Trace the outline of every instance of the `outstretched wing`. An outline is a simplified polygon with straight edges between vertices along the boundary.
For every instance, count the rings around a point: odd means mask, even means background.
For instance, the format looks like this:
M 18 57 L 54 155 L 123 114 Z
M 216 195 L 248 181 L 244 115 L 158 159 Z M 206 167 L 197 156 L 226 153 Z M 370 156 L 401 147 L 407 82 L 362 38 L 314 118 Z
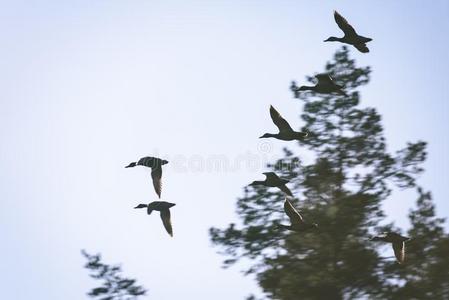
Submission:
M 353 35 L 357 35 L 357 34 L 354 28 L 349 24 L 347 20 L 336 11 L 334 11 L 334 18 L 339 28 L 343 31 L 345 35 L 349 35 L 349 36 Z
M 289 218 L 291 223 L 294 224 L 301 224 L 303 223 L 303 219 L 301 215 L 299 213 L 293 206 L 287 198 L 286 197 L 284 204 L 284 210 L 287 215 Z
M 289 124 L 279 113 L 273 106 L 270 106 L 270 115 L 274 124 L 277 126 L 280 132 L 290 131 L 294 131 L 293 130 Z
M 290 196 L 294 196 L 293 195 L 290 189 L 284 184 L 282 185 L 280 185 L 279 188 L 282 192 L 283 191 L 286 195 Z
M 171 236 L 173 236 L 173 231 L 171 221 L 171 217 L 170 210 L 168 209 L 163 209 L 165 210 L 161 210 L 160 215 L 164 226 L 166 230 L 169 234 Z
M 151 174 L 154 188 L 159 198 L 161 197 L 162 181 L 161 179 L 162 175 L 162 167 L 160 166 L 156 166 L 158 167 L 153 168 Z
M 318 74 L 314 76 L 318 79 L 318 84 L 321 85 L 335 85 L 335 83 L 331 77 L 327 74 Z
M 359 44 L 354 44 L 354 47 L 359 50 L 359 51 L 363 53 L 367 53 L 369 52 L 369 48 L 367 47 L 365 43 L 361 43 Z
M 401 242 L 395 242 L 392 244 L 393 246 L 394 253 L 396 257 L 398 262 L 401 264 L 404 262 L 405 258 L 405 244 L 402 240 Z

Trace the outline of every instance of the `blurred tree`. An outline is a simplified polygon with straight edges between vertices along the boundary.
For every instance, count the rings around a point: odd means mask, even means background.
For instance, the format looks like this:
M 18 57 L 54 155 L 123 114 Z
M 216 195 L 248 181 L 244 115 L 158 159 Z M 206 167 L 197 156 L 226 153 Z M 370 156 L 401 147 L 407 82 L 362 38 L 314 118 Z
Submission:
M 142 296 L 146 294 L 146 290 L 141 286 L 137 285 L 135 279 L 130 279 L 122 277 L 121 272 L 121 267 L 108 265 L 101 262 L 101 255 L 99 254 L 93 255 L 89 254 L 84 250 L 82 250 L 82 254 L 88 261 L 85 266 L 91 273 L 91 277 L 102 281 L 102 285 L 100 287 L 94 288 L 88 293 L 89 296 L 100 300 L 130 300 L 139 299 L 139 296 Z
M 379 257 L 377 250 L 380 245 L 369 241 L 370 234 L 386 229 L 391 229 L 393 225 L 381 226 L 379 222 L 385 218 L 380 204 L 389 196 L 395 186 L 404 189 L 416 187 L 416 178 L 423 170 L 421 166 L 426 157 L 426 142 L 409 143 L 401 150 L 391 155 L 387 150 L 380 116 L 374 108 L 363 108 L 359 106 L 360 96 L 356 89 L 369 82 L 370 68 L 356 66 L 345 46 L 335 53 L 333 60 L 325 65 L 325 71 L 339 84 L 343 85 L 348 96 L 339 95 L 317 94 L 312 91 L 294 94 L 305 102 L 301 118 L 306 122 L 302 130 L 308 129 L 311 133 L 308 138 L 301 142 L 300 155 L 284 148 L 285 157 L 267 166 L 281 176 L 290 180 L 290 186 L 298 198 L 292 202 L 301 211 L 306 221 L 319 223 L 319 230 L 305 233 L 288 232 L 279 228 L 280 223 L 289 223 L 283 209 L 284 195 L 279 191 L 261 186 L 249 186 L 244 189 L 244 197 L 237 200 L 237 212 L 242 225 L 231 224 L 225 229 L 210 228 L 211 241 L 220 248 L 227 257 L 223 265 L 228 266 L 242 259 L 250 260 L 246 274 L 255 274 L 259 284 L 268 298 L 288 300 L 293 299 L 354 299 L 369 296 L 369 299 L 385 299 L 403 292 L 401 280 L 387 280 L 389 275 L 399 279 L 405 276 L 393 259 Z M 436 242 L 444 233 L 428 224 L 439 221 L 419 217 L 432 202 L 421 197 L 417 210 L 411 213 L 412 221 L 425 223 L 420 230 L 436 231 L 435 236 L 426 237 L 429 243 Z M 408 233 L 413 237 L 423 234 L 412 230 Z M 435 255 L 443 249 L 433 244 Z M 306 155 L 311 158 L 308 163 L 299 158 Z M 443 270 L 429 267 L 435 275 Z M 308 77 L 308 82 L 315 82 L 315 77 Z M 418 229 L 418 223 L 412 223 Z
M 389 299 L 449 299 L 449 237 L 444 232 L 443 224 L 445 219 L 435 217 L 435 209 L 430 192 L 425 192 L 420 188 L 418 188 L 418 198 L 416 208 L 410 212 L 409 217 L 412 226 L 407 234 L 415 239 L 407 243 L 407 264 L 400 268 L 393 265 L 385 265 L 385 273 L 387 278 L 394 278 L 400 282 L 404 282 L 404 285 L 392 285 L 389 289 L 393 292 Z

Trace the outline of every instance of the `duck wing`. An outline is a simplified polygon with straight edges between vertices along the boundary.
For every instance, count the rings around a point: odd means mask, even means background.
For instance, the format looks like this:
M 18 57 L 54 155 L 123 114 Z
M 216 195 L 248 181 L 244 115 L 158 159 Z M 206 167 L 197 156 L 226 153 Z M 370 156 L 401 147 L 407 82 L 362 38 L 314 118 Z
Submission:
M 357 44 L 352 45 L 358 50 L 363 53 L 367 53 L 369 52 L 369 48 L 367 47 L 365 43 L 361 43 Z
M 332 78 L 327 74 L 319 74 L 315 75 L 315 77 L 318 81 L 318 85 L 336 85 Z
M 299 213 L 293 206 L 287 198 L 286 197 L 284 204 L 284 210 L 287 215 L 289 218 L 291 223 L 294 224 L 303 224 L 304 222 L 302 217 Z
M 161 209 L 160 215 L 164 226 L 169 235 L 173 237 L 173 231 L 171 221 L 171 217 L 170 210 L 168 209 L 163 209 L 162 211 Z
M 161 197 L 162 181 L 161 182 L 162 172 L 162 168 L 159 164 L 159 166 L 152 168 L 152 170 L 151 174 L 154 188 L 159 198 Z
M 395 256 L 396 256 L 398 262 L 401 264 L 404 262 L 405 258 L 405 243 L 402 241 L 398 242 L 393 242 L 392 244 Z
M 282 185 L 281 186 L 280 184 L 279 189 L 282 191 L 287 195 L 292 197 L 293 195 L 290 189 L 284 184 Z
M 335 21 L 340 29 L 343 31 L 345 35 L 350 36 L 357 36 L 357 34 L 354 28 L 349 24 L 347 20 L 336 11 L 334 11 L 334 17 Z
M 149 215 L 151 214 L 153 210 L 160 211 L 160 203 L 162 202 L 158 201 L 154 201 L 150 203 L 149 203 L 147 207 L 147 214 Z
M 277 126 L 280 132 L 289 132 L 293 131 L 293 130 L 289 124 L 280 114 L 273 106 L 270 106 L 270 115 L 274 124 Z

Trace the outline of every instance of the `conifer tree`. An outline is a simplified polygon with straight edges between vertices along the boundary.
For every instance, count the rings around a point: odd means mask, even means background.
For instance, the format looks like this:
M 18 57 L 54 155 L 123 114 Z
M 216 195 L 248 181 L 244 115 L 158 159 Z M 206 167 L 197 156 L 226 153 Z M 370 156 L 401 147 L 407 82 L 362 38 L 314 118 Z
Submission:
M 370 299 L 385 299 L 386 293 L 399 292 L 399 284 L 391 283 L 386 277 L 393 260 L 379 257 L 377 249 L 381 245 L 369 241 L 370 234 L 392 226 L 381 226 L 384 216 L 381 205 L 389 196 L 395 187 L 402 189 L 415 188 L 417 176 L 423 171 L 421 166 L 426 157 L 426 143 L 421 141 L 407 143 L 403 149 L 393 153 L 388 152 L 380 117 L 376 109 L 360 105 L 360 94 L 358 89 L 370 81 L 370 67 L 357 67 L 354 60 L 350 58 L 348 49 L 344 47 L 336 52 L 332 60 L 326 64 L 324 72 L 329 74 L 338 84 L 343 85 L 348 96 L 316 94 L 312 91 L 296 94 L 304 104 L 301 118 L 305 123 L 301 130 L 309 129 L 311 135 L 297 145 L 289 144 L 289 148 L 284 150 L 285 156 L 266 167 L 290 181 L 289 185 L 295 196 L 293 203 L 301 212 L 305 219 L 319 224 L 318 230 L 302 233 L 288 232 L 279 228 L 279 223 L 288 224 L 288 219 L 283 210 L 284 195 L 280 191 L 262 186 L 248 186 L 244 188 L 244 195 L 237 200 L 237 212 L 241 224 L 230 224 L 226 229 L 210 228 L 210 236 L 212 241 L 226 257 L 223 265 L 228 266 L 242 259 L 249 262 L 250 267 L 245 270 L 247 274 L 254 273 L 266 296 L 271 299 L 357 299 L 368 295 Z M 310 162 L 301 160 L 306 152 L 314 159 Z M 314 77 L 307 77 L 308 81 L 314 83 Z
M 103 300 L 137 300 L 141 296 L 145 295 L 146 291 L 143 287 L 136 284 L 136 280 L 123 277 L 121 274 L 121 267 L 116 265 L 108 265 L 101 262 L 101 254 L 92 255 L 83 250 L 82 249 L 82 254 L 87 260 L 85 267 L 87 269 L 91 272 L 90 276 L 95 279 L 102 281 L 102 286 L 93 289 L 87 294 L 92 298 Z
M 395 278 L 394 284 L 390 287 L 391 293 L 387 295 L 391 299 L 449 299 L 449 237 L 443 230 L 444 219 L 435 217 L 435 209 L 430 192 L 424 192 L 421 187 L 417 189 L 419 196 L 416 202 L 416 207 L 410 211 L 409 216 L 411 227 L 407 234 L 413 239 L 406 243 L 407 261 L 405 265 L 400 267 L 393 264 L 389 264 L 385 265 L 384 274 L 386 278 Z

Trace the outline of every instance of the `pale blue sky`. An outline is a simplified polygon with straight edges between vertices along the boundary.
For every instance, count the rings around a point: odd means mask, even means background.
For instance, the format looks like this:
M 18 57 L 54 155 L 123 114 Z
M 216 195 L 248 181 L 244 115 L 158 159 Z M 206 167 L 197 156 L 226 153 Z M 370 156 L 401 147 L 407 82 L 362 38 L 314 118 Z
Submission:
M 320 71 L 340 44 L 322 42 L 330 35 L 341 35 L 331 15 L 335 8 L 364 35 L 372 37 L 369 55 L 351 51 L 359 64 L 373 67 L 372 82 L 362 89 L 362 106 L 375 106 L 383 117 L 389 149 L 397 150 L 407 142 L 421 139 L 429 142 L 426 172 L 418 182 L 432 191 L 440 216 L 449 216 L 448 191 L 449 150 L 448 133 L 449 1 L 318 1 L 216 1 L 0 1 L 0 84 L 1 88 L 0 133 L 2 144 L 0 151 L 0 187 L 2 194 L 0 205 L 0 225 L 2 268 L 0 282 L 3 299 L 82 299 L 94 284 L 82 267 L 84 261 L 79 252 L 82 247 L 91 252 L 102 252 L 106 262 L 123 264 L 125 274 L 136 278 L 149 289 L 149 299 L 240 299 L 259 290 L 251 277 L 243 277 L 238 266 L 225 270 L 220 269 L 222 258 L 210 244 L 207 231 L 210 226 L 223 227 L 235 220 L 235 198 L 241 195 L 241 188 L 264 171 L 263 163 L 277 157 L 282 147 L 290 144 L 276 141 L 263 145 L 256 137 L 273 127 L 267 110 L 272 103 L 296 128 L 303 124 L 297 117 L 301 110 L 301 103 L 293 98 L 288 88 L 291 79 L 303 81 L 305 76 Z M 135 204 L 156 200 L 148 169 L 123 169 L 126 164 L 144 155 L 157 155 L 171 161 L 164 169 L 163 200 L 178 203 L 172 210 L 174 233 L 173 240 L 164 232 L 159 217 L 131 209 Z M 406 214 L 416 198 L 414 193 L 395 192 L 386 204 L 390 219 L 403 228 L 407 227 Z M 209 170 L 205 164 L 217 155 L 242 162 L 252 157 L 256 165 L 218 171 Z

